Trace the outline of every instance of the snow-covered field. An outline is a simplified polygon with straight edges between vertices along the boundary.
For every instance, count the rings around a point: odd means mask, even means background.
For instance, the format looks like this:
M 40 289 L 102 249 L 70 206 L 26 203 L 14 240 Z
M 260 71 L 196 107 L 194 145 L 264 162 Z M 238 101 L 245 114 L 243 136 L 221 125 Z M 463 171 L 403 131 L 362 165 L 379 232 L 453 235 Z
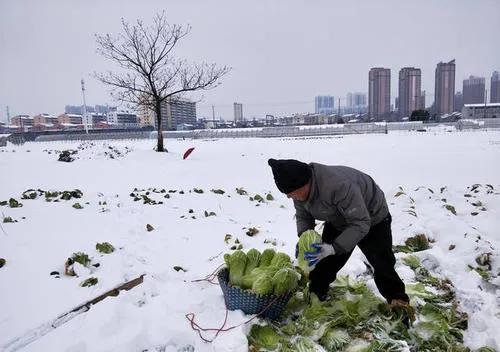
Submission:
M 16 198 L 23 207 L 0 206 L 2 218 L 11 217 L 14 223 L 0 223 L 0 257 L 7 261 L 0 271 L 0 349 L 30 351 L 179 351 L 247 351 L 246 325 L 221 334 L 212 344 L 203 343 L 184 315 L 195 312 L 197 322 L 203 327 L 219 327 L 224 319 L 225 307 L 220 287 L 207 283 L 190 282 L 208 275 L 223 262 L 222 253 L 228 252 L 237 237 L 245 249 L 274 247 L 293 255 L 296 239 L 293 204 L 275 188 L 271 171 L 267 164 L 267 158 L 295 158 L 303 161 L 352 166 L 370 174 L 385 192 L 393 217 L 394 244 L 402 244 L 410 236 L 423 233 L 435 241 L 430 249 L 416 254 L 432 273 L 453 282 L 461 309 L 469 313 L 469 326 L 464 341 L 471 349 L 487 345 L 500 350 L 500 132 L 475 132 L 451 133 L 437 131 L 430 133 L 393 132 L 386 135 L 357 135 L 333 138 L 189 140 L 165 140 L 169 153 L 153 153 L 154 141 L 116 141 L 84 143 L 36 143 L 0 148 L 0 201 Z M 50 323 L 61 314 L 143 273 L 144 283 L 115 297 L 108 298 L 56 328 L 50 329 Z M 21 201 L 21 194 L 28 189 L 59 191 L 81 189 L 83 198 L 47 203 L 44 196 Z M 76 276 L 64 276 L 64 262 L 75 252 L 86 252 L 98 266 L 91 269 L 75 265 Z M 467 265 L 477 267 L 476 256 L 491 253 L 491 269 L 489 283 Z M 363 255 L 357 249 L 342 273 L 355 276 L 364 272 Z M 258 204 L 234 190 L 242 186 L 250 195 L 271 193 L 276 200 Z M 75 149 L 79 150 L 73 163 L 58 162 L 54 150 Z M 231 311 L 227 325 L 235 325 L 248 319 L 241 311 Z M 116 249 L 112 254 L 100 254 L 95 247 L 99 242 L 110 242 Z M 148 197 L 163 204 L 153 205 L 134 200 L 131 192 L 141 197 L 151 187 Z M 398 261 L 397 270 L 407 282 L 414 278 L 414 273 Z M 81 282 L 90 277 L 98 278 L 97 286 L 81 287 Z M 190 147 L 197 148 L 187 160 L 182 160 L 183 152 Z M 260 231 L 251 238 L 245 233 L 252 226 Z M 212 193 L 210 189 L 223 189 L 225 194 Z M 187 271 L 174 271 L 173 266 L 180 266 Z M 226 234 L 231 234 L 233 239 L 224 242 Z M 147 231 L 146 224 L 152 225 L 155 230 Z M 77 201 L 84 209 L 72 207 Z M 194 188 L 203 189 L 203 193 L 193 192 Z M 367 284 L 376 290 L 372 279 Z

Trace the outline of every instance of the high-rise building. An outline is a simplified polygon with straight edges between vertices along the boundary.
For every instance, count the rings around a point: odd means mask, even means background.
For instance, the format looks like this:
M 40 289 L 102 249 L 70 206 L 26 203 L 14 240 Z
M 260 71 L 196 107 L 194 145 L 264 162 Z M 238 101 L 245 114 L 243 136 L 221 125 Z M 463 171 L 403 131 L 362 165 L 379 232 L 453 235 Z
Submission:
M 420 100 L 420 104 L 419 102 L 420 109 L 425 109 L 426 107 L 426 91 L 424 90 L 425 91 L 421 91 Z
M 483 77 L 470 76 L 468 79 L 463 80 L 463 104 L 477 104 L 484 103 L 485 93 L 485 78 Z
M 490 103 L 500 103 L 500 74 L 498 71 L 494 71 L 491 77 L 490 90 Z
M 236 102 L 232 105 L 234 105 L 234 121 L 236 122 L 240 121 L 243 121 L 243 107 L 241 103 L 236 103 Z
M 455 95 L 454 100 L 454 111 L 459 112 L 460 110 L 461 112 L 464 105 L 463 96 L 463 95 L 461 92 L 457 92 Z
M 113 106 L 105 105 L 95 105 L 94 109 L 95 113 L 102 114 L 106 114 L 117 110 L 117 107 Z
M 400 70 L 399 75 L 399 84 L 398 109 L 400 117 L 409 117 L 414 110 L 421 109 L 421 71 L 419 68 L 409 67 L 405 67 Z
M 177 99 L 175 100 L 167 99 L 162 102 L 161 107 L 162 130 L 176 130 L 184 125 L 190 125 L 195 126 L 197 121 L 196 120 L 196 103 L 190 101 Z M 155 119 L 155 126 L 157 129 L 157 119 Z
M 90 113 L 94 113 L 107 114 L 108 112 L 117 111 L 117 107 L 105 105 L 97 105 L 93 106 L 89 105 L 86 105 L 86 112 Z M 68 114 L 77 114 L 82 115 L 83 113 L 83 105 L 76 106 L 70 105 L 66 105 L 65 108 L 65 113 Z
M 353 93 L 348 93 L 346 99 L 346 106 L 344 110 L 347 112 L 351 113 L 356 112 L 364 112 L 366 109 L 366 102 L 367 98 L 365 93 L 355 92 Z
M 382 68 L 372 68 L 369 72 L 369 104 L 369 114 L 370 118 L 375 119 L 383 118 L 386 114 L 390 113 L 391 108 L 390 97 L 390 69 Z
M 315 113 L 329 115 L 334 113 L 334 97 L 332 96 L 316 96 L 315 99 Z
M 435 112 L 438 117 L 453 112 L 454 105 L 455 85 L 455 61 L 454 59 L 447 63 L 439 62 L 437 65 L 435 72 L 435 99 L 434 103 L 435 107 Z
M 83 112 L 83 106 L 78 106 L 66 105 L 65 108 L 65 113 L 68 114 L 80 114 L 80 116 Z M 88 106 L 87 109 L 89 108 Z

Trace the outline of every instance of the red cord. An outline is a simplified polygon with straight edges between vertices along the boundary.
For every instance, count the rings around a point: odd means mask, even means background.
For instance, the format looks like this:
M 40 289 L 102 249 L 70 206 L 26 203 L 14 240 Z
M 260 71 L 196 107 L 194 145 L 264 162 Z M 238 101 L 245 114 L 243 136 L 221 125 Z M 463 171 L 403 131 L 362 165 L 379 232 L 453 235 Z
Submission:
M 208 282 L 215 285 L 218 285 L 218 282 L 213 281 L 217 278 L 218 271 L 225 265 L 223 264 L 221 264 L 210 274 L 206 276 L 207 277 L 200 279 L 190 281 L 193 282 L 204 282 L 202 281 Z
M 227 321 L 228 315 L 227 302 L 226 302 L 225 316 L 224 321 L 220 328 L 204 328 L 199 325 L 194 321 L 195 317 L 195 313 L 189 313 L 185 315 L 186 319 L 190 322 L 192 329 L 197 332 L 201 339 L 206 342 L 210 343 L 214 341 L 221 332 L 226 332 L 236 328 L 243 325 L 247 324 L 262 314 L 268 309 L 272 306 L 279 297 L 277 296 L 261 311 L 247 320 L 239 324 L 225 328 Z M 202 336 L 202 332 L 206 332 L 208 331 L 214 331 L 216 332 L 212 339 L 208 339 Z
M 209 343 L 213 342 L 221 332 L 226 332 L 236 328 L 243 325 L 247 324 L 262 314 L 268 309 L 272 306 L 279 297 L 278 295 L 260 312 L 249 319 L 239 324 L 225 328 L 227 321 L 228 316 L 227 301 L 225 296 L 225 303 L 226 307 L 225 312 L 225 317 L 223 323 L 220 328 L 204 328 L 199 325 L 195 322 L 195 313 L 189 313 L 185 315 L 186 318 L 190 323 L 192 329 L 197 332 L 201 339 L 206 342 Z M 205 281 L 216 285 L 219 284 L 213 281 L 217 278 L 217 274 L 219 270 L 225 264 L 223 264 L 218 267 L 213 272 L 202 279 L 193 280 L 192 282 L 201 282 Z M 212 339 L 208 339 L 203 336 L 201 332 L 207 332 L 209 331 L 215 331 L 215 334 Z

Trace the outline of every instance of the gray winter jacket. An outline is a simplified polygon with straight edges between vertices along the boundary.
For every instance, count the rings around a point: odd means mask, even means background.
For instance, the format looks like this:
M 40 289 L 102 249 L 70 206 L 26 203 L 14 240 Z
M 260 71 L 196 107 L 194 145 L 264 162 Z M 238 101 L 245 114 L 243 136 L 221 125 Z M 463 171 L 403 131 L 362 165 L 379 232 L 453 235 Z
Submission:
M 315 219 L 331 223 L 334 228 L 343 233 L 335 239 L 333 245 L 337 253 L 343 253 L 351 251 L 357 244 L 369 231 L 370 227 L 377 224 L 386 218 L 388 214 L 388 208 L 384 194 L 371 177 L 355 169 L 344 166 L 330 166 L 317 163 L 311 163 L 312 173 L 312 181 L 310 194 L 306 202 L 294 201 L 296 212 L 297 230 L 299 235 L 309 229 L 314 229 Z

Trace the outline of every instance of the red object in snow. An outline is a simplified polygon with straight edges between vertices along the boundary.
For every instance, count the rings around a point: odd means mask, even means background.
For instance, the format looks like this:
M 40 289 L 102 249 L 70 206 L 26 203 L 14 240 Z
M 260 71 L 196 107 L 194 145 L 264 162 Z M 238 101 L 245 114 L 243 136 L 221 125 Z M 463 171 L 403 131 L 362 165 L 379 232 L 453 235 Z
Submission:
M 190 147 L 192 148 L 187 149 L 183 156 L 183 160 L 184 160 L 192 153 L 195 148 L 194 147 Z

